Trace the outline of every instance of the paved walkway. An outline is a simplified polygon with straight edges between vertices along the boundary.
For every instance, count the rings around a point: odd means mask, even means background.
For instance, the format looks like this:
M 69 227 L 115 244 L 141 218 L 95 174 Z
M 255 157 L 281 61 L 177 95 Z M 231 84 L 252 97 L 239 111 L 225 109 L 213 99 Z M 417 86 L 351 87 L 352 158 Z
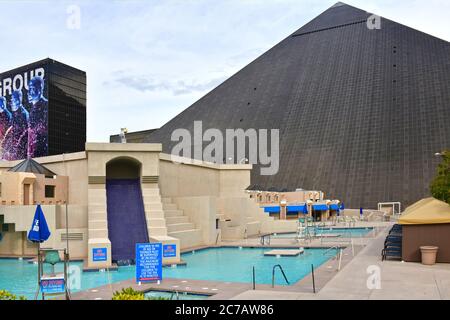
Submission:
M 259 290 L 255 291 L 249 290 L 232 298 L 238 300 L 243 299 L 256 300 L 273 299 L 294 300 L 331 299 L 376 300 L 380 299 L 395 300 L 407 299 L 422 300 L 450 299 L 450 264 L 437 264 L 433 266 L 427 266 L 417 263 L 405 263 L 398 261 L 381 261 L 381 252 L 388 229 L 379 234 L 377 238 L 372 241 L 331 280 L 316 294 L 307 293 L 279 292 Z M 367 269 L 374 266 L 380 270 L 381 284 L 381 289 L 368 289 L 367 282 L 370 276 Z

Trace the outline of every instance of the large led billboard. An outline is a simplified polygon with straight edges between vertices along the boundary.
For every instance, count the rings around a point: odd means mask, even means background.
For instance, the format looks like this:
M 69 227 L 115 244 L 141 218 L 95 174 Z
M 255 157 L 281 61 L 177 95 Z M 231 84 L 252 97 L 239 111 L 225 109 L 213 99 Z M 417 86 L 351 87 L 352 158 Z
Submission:
M 48 89 L 45 65 L 22 70 L 18 69 L 14 72 L 0 75 L 0 158 L 4 160 L 17 160 L 29 157 L 39 157 L 48 155 Z
M 80 70 L 48 58 L 0 74 L 0 160 L 20 160 L 29 157 L 38 157 L 83 151 L 85 146 L 86 136 L 86 73 Z

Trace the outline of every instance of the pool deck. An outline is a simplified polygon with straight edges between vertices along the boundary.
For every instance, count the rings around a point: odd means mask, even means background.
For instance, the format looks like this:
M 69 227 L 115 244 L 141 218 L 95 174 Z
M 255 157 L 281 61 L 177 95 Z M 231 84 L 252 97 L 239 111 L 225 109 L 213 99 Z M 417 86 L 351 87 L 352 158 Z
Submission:
M 234 300 L 321 300 L 325 299 L 336 300 L 378 300 L 382 299 L 393 300 L 402 300 L 406 299 L 419 300 L 450 300 L 450 264 L 437 264 L 433 266 L 425 266 L 419 263 L 406 263 L 398 261 L 381 261 L 381 252 L 388 229 L 382 232 L 372 241 L 351 261 L 316 294 L 301 292 L 278 292 L 266 290 L 250 290 L 233 297 Z M 380 267 L 381 289 L 370 289 L 366 286 L 370 275 L 366 270 L 372 266 Z
M 228 300 L 238 295 L 252 290 L 252 283 L 245 283 L 182 279 L 166 278 L 158 284 L 154 283 L 137 285 L 135 279 L 131 279 L 71 294 L 73 300 L 111 300 L 113 293 L 122 289 L 130 287 L 136 290 L 145 292 L 154 290 L 157 291 L 172 291 L 185 292 L 210 295 L 209 299 L 214 300 Z M 289 286 L 280 286 L 276 285 L 273 289 L 270 285 L 256 284 L 256 289 L 261 290 L 272 290 L 269 292 L 287 292 L 292 293 L 305 292 L 303 293 L 313 292 L 312 275 L 310 274 L 297 282 Z M 317 291 L 319 290 L 338 273 L 337 269 L 338 265 L 338 259 L 332 258 L 315 270 L 315 286 Z M 343 251 L 341 263 L 341 268 L 352 260 L 352 251 L 351 247 L 346 247 Z M 281 245 L 264 246 L 260 245 L 250 245 L 241 243 L 242 247 L 253 247 L 276 248 Z M 363 247 L 355 244 L 354 248 L 355 254 L 363 249 Z M 205 247 L 199 247 L 190 249 L 200 250 Z M 298 244 L 291 247 L 299 249 Z M 225 245 L 220 247 L 227 247 L 236 245 Z M 283 249 L 290 245 L 282 245 Z M 254 239 L 257 244 L 259 242 Z
M 261 245 L 259 237 L 235 241 L 224 241 L 216 247 L 262 247 L 274 250 L 282 248 L 298 249 L 302 247 L 307 248 L 320 248 L 337 246 L 342 248 L 341 271 L 337 271 L 339 262 L 336 257 L 329 260 L 314 271 L 316 295 L 313 291 L 313 282 L 311 273 L 296 283 L 289 286 L 276 286 L 256 284 L 256 290 L 252 290 L 252 283 L 225 282 L 200 280 L 167 278 L 158 283 L 136 285 L 134 278 L 127 280 L 72 294 L 72 299 L 79 300 L 110 300 L 114 292 L 129 287 L 141 291 L 175 291 L 211 295 L 209 299 L 214 300 L 243 299 L 255 300 L 274 299 L 328 299 L 326 288 L 332 288 L 331 284 L 357 259 L 361 257 L 362 252 L 366 251 L 372 242 L 384 241 L 384 234 L 389 223 L 369 223 L 360 222 L 354 227 L 376 227 L 373 232 L 369 232 L 366 236 L 354 238 L 351 240 L 340 237 L 335 239 L 315 239 L 308 241 L 298 240 L 287 238 L 271 239 L 271 245 Z M 344 279 L 344 288 L 348 287 L 352 293 L 353 279 Z M 336 298 L 347 299 L 339 294 L 330 292 L 328 296 Z M 183 252 L 202 249 L 206 247 L 197 247 L 183 250 Z M 348 274 L 352 277 L 352 270 Z

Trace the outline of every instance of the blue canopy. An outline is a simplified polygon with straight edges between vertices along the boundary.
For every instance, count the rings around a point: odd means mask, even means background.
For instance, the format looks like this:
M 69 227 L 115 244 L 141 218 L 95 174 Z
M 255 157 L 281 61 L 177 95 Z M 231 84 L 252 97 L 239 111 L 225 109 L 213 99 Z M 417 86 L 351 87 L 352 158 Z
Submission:
M 306 205 L 293 205 L 291 206 L 287 206 L 287 212 L 289 213 L 293 212 L 298 213 L 296 212 L 305 213 L 305 208 L 307 214 L 307 210 Z
M 272 206 L 270 207 L 264 207 L 264 212 L 269 213 L 279 213 L 280 211 L 280 206 Z
M 313 209 L 316 210 L 324 211 L 328 210 L 328 206 L 325 204 L 313 204 Z
M 28 234 L 28 239 L 33 242 L 37 242 L 41 243 L 45 241 L 50 237 L 51 233 L 48 227 L 44 214 L 40 205 L 38 205 L 35 214 L 31 228 Z
M 331 204 L 330 207 L 331 210 L 339 210 L 339 205 L 337 204 Z

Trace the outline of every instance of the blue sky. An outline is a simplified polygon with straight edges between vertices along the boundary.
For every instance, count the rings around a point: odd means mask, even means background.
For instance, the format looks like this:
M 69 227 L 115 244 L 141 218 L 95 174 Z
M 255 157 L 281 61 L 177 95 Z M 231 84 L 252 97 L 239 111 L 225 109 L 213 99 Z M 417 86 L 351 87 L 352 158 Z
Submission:
M 0 18 L 2 50 L 0 50 L 0 71 L 6 71 L 15 67 L 49 57 L 86 71 L 88 76 L 88 141 L 109 141 L 109 135 L 119 133 L 121 126 L 133 131 L 160 127 L 226 79 L 290 34 L 334 4 L 336 0 L 138 0 L 41 1 L 0 0 Z M 420 30 L 446 40 L 450 41 L 450 1 L 443 0 L 410 1 L 396 0 L 350 0 L 344 2 Z M 67 29 L 67 20 L 71 17 L 67 10 L 70 5 L 77 5 L 80 9 L 80 29 Z

